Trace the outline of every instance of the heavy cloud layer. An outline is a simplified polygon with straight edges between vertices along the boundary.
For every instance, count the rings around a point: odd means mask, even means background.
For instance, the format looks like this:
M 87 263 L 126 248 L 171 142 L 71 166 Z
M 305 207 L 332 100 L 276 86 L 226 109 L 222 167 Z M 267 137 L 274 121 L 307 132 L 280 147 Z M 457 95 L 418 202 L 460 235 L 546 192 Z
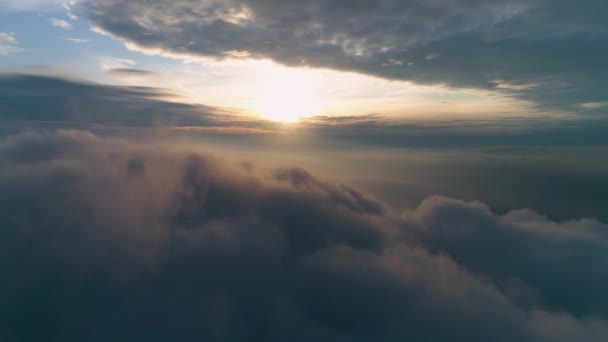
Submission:
M 169 340 L 251 341 L 374 341 L 433 340 L 522 341 L 551 340 L 604 341 L 608 336 L 608 251 L 608 226 L 592 219 L 558 223 L 546 219 L 527 209 L 501 216 L 494 214 L 484 204 L 432 197 L 413 210 L 398 213 L 379 201 L 351 187 L 326 182 L 299 168 L 281 168 L 268 175 L 256 172 L 255 166 L 236 164 L 198 151 L 192 146 L 134 142 L 113 138 L 101 138 L 78 130 L 44 134 L 24 133 L 0 141 L 0 290 L 0 340 L 164 341 Z
M 603 83 L 608 69 L 607 28 L 603 15 L 608 8 L 604 0 L 574 2 L 567 0 L 503 0 L 490 2 L 477 0 L 363 0 L 353 1 L 331 0 L 286 1 L 268 0 L 193 1 L 183 0 L 138 0 L 125 2 L 120 0 L 90 0 L 86 5 L 87 15 L 96 27 L 142 49 L 176 55 L 224 58 L 269 58 L 283 64 L 295 66 L 306 65 L 359 72 L 391 79 L 400 79 L 429 84 L 446 84 L 451 86 L 491 89 L 533 100 L 549 108 L 590 110 L 608 99 Z

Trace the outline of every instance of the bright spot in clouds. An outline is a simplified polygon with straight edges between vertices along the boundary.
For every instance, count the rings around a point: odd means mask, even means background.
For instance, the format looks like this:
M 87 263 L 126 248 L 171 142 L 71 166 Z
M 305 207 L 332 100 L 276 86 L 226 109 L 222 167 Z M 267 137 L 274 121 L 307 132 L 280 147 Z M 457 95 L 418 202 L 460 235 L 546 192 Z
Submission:
M 252 110 L 258 115 L 270 120 L 282 122 L 295 122 L 304 117 L 319 115 L 326 108 L 326 100 L 320 95 L 320 85 L 316 79 L 307 75 L 306 70 L 302 70 L 283 68 L 277 68 L 269 71 L 267 79 L 263 82 L 260 93 L 254 101 Z

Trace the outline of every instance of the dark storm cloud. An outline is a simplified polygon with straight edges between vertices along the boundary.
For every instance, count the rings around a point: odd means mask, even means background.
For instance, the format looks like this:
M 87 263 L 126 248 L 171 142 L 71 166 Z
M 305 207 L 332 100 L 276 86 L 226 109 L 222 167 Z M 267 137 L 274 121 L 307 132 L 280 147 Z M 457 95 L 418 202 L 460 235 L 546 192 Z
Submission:
M 590 219 L 561 223 L 549 221 L 528 210 L 497 216 L 481 203 L 467 203 L 438 197 L 428 199 L 418 209 L 400 215 L 377 200 L 353 188 L 324 181 L 299 168 L 283 168 L 265 176 L 187 147 L 104 138 L 77 131 L 65 131 L 52 134 L 23 133 L 0 141 L 0 272 L 4 279 L 0 286 L 0 340 L 166 341 L 171 340 L 248 341 L 401 341 L 405 340 L 538 341 L 603 341 L 608 338 L 607 273 L 606 261 L 607 225 Z
M 608 99 L 608 93 L 603 83 L 608 76 L 608 26 L 602 15 L 608 9 L 606 1 L 535 0 L 531 1 L 509 0 L 492 1 L 470 0 L 360 0 L 356 1 L 324 0 L 300 1 L 260 0 L 201 1 L 169 0 L 144 1 L 92 0 L 86 6 L 88 16 L 95 26 L 141 48 L 177 54 L 207 56 L 219 58 L 234 57 L 269 58 L 283 64 L 295 66 L 304 65 L 352 71 L 393 79 L 407 80 L 427 84 L 445 84 L 455 87 L 491 89 L 535 101 L 551 108 L 587 111 L 587 107 L 579 105 L 603 103 Z

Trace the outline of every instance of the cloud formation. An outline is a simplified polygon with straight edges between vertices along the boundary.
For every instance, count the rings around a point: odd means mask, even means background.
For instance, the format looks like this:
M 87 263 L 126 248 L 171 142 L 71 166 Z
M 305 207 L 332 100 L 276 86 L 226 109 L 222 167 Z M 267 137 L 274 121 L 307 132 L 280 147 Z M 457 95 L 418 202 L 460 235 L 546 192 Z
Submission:
M 66 38 L 66 40 L 76 44 L 83 44 L 90 43 L 91 41 L 90 39 L 74 38 Z
M 0 123 L 4 126 L 22 129 L 29 127 L 53 127 L 99 129 L 173 128 L 178 129 L 214 129 L 219 132 L 225 129 L 231 129 L 252 127 L 261 130 L 265 129 L 265 124 L 252 119 L 248 120 L 222 109 L 199 105 L 193 105 L 162 99 L 177 96 L 161 88 L 114 86 L 83 82 L 52 77 L 28 75 L 0 75 L 0 104 L 2 111 Z
M 30 130 L 45 131 L 63 128 L 84 129 L 103 134 L 157 135 L 164 138 L 168 135 L 207 141 L 212 144 L 284 160 L 288 163 L 309 165 L 310 160 L 302 156 L 314 154 L 318 160 L 325 160 L 323 169 L 336 176 L 350 174 L 350 181 L 381 195 L 385 200 L 404 206 L 414 206 L 427 196 L 439 193 L 459 198 L 481 199 L 500 212 L 517 207 L 530 207 L 554 219 L 568 219 L 574 217 L 594 217 L 608 221 L 605 174 L 608 167 L 601 157 L 606 153 L 608 122 L 604 120 L 557 121 L 548 119 L 514 119 L 495 121 L 399 122 L 377 115 L 350 117 L 315 117 L 294 125 L 284 125 L 254 118 L 240 116 L 233 111 L 201 105 L 185 104 L 167 90 L 157 88 L 113 86 L 52 77 L 25 75 L 0 75 L 0 134 Z M 152 76 L 162 81 L 162 75 Z
M 550 221 L 526 209 L 498 217 L 482 203 L 432 197 L 413 210 L 400 213 L 354 188 L 325 181 L 299 168 L 281 168 L 270 175 L 258 174 L 252 166 L 236 165 L 187 146 L 131 141 L 115 138 L 101 138 L 85 132 L 66 131 L 45 134 L 23 133 L 0 141 L 0 270 L 5 280 L 0 285 L 0 338 L 4 340 L 112 340 L 311 341 L 400 341 L 404 340 L 543 341 L 603 341 L 608 338 L 607 225 L 590 219 L 560 223 Z
M 18 46 L 18 42 L 12 33 L 0 32 L 0 57 L 5 56 L 9 56 L 23 51 L 24 49 Z
M 177 95 L 166 89 L 146 87 L 113 86 L 55 77 L 31 75 L 7 74 L 0 76 L 0 123 L 1 127 L 31 128 L 132 129 L 169 129 L 249 135 L 289 133 L 289 146 L 299 145 L 304 146 L 336 144 L 368 148 L 404 147 L 461 148 L 506 146 L 606 146 L 608 137 L 605 133 L 608 122 L 603 118 L 572 121 L 547 118 L 478 121 L 456 120 L 440 122 L 416 123 L 400 122 L 377 115 L 350 117 L 313 117 L 300 122 L 297 130 L 283 131 L 280 124 L 260 119 L 240 115 L 236 112 L 225 109 L 208 106 L 182 103 Z M 134 68 L 134 61 L 106 57 L 101 62 L 107 72 L 119 76 L 153 77 L 162 75 Z M 257 140 L 256 144 L 268 143 L 270 147 L 275 142 Z
M 125 68 L 113 68 L 106 71 L 109 73 L 120 76 L 139 76 L 143 77 L 152 76 L 157 76 L 160 74 L 150 71 L 141 69 Z
M 64 20 L 55 18 L 51 18 L 49 21 L 52 26 L 60 28 L 65 30 L 69 30 L 72 29 L 72 24 Z
M 427 84 L 445 84 L 455 87 L 490 89 L 532 100 L 551 108 L 582 110 L 577 104 L 606 101 L 608 97 L 602 82 L 608 76 L 607 27 L 602 14 L 608 9 L 604 0 L 587 0 L 584 6 L 567 0 L 545 0 L 523 1 L 517 0 L 483 1 L 415 0 L 407 1 L 385 0 L 339 1 L 317 0 L 285 3 L 277 0 L 186 1 L 160 0 L 148 1 L 92 0 L 86 6 L 86 12 L 94 25 L 136 47 L 152 52 L 188 56 L 202 56 L 218 58 L 234 57 L 234 51 L 241 57 L 271 59 L 286 65 L 297 66 L 306 65 L 359 72 L 391 79 L 407 80 Z

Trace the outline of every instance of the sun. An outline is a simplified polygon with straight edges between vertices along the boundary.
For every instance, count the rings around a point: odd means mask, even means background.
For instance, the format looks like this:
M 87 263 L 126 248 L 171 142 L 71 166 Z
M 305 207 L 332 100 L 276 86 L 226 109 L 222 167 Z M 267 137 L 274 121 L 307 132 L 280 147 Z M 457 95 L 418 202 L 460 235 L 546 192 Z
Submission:
M 286 84 L 284 89 L 277 89 L 271 94 L 266 95 L 257 99 L 255 106 L 256 112 L 261 116 L 269 120 L 290 123 L 296 122 L 305 117 L 309 117 L 319 114 L 323 107 L 322 101 L 315 97 L 299 92 Z
M 256 114 L 266 119 L 279 122 L 292 123 L 296 122 L 303 118 L 318 115 L 322 112 L 325 106 L 325 100 L 316 92 L 320 87 L 316 84 L 315 79 L 306 75 L 306 70 L 291 70 L 282 68 L 269 73 L 268 76 L 261 86 L 259 94 L 254 101 L 253 108 Z

